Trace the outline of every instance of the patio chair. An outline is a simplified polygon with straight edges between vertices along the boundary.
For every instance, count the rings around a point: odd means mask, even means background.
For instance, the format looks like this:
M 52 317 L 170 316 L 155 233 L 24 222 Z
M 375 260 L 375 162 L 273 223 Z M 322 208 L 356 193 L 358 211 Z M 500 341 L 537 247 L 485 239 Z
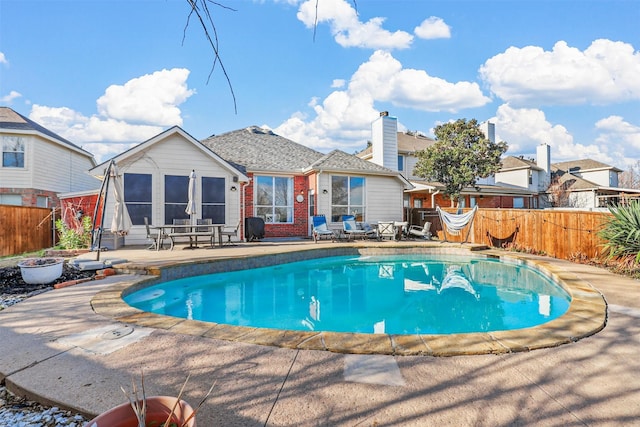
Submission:
M 147 249 L 152 250 L 150 249 L 158 250 L 163 247 L 163 239 L 168 237 L 163 231 L 159 233 L 150 231 L 152 230 L 147 217 L 144 217 L 144 222 L 146 230 L 146 238 L 153 242 Z
M 227 236 L 227 240 L 223 242 L 223 245 L 237 246 L 235 242 L 231 240 L 233 236 L 234 237 L 238 237 L 238 233 L 241 221 L 239 220 L 234 228 L 227 227 L 227 226 L 223 227 L 220 231 L 221 236 Z
M 322 238 L 322 236 L 330 237 L 332 242 L 336 240 L 336 235 L 333 230 L 329 229 L 324 215 L 312 216 L 313 227 L 312 234 L 315 243 Z
M 175 243 L 175 239 L 183 237 L 189 237 L 189 246 L 190 248 L 194 247 L 193 236 L 190 236 L 191 230 L 185 227 L 178 227 L 172 228 L 168 236 L 171 240 L 171 250 L 173 250 Z M 173 219 L 173 225 L 182 226 L 187 226 L 191 225 L 191 219 Z
M 360 228 L 365 231 L 365 236 L 368 238 L 374 237 L 377 238 L 377 231 L 367 222 L 363 222 L 360 224 Z
M 396 235 L 396 230 L 393 221 L 382 221 L 378 223 L 378 227 L 377 234 L 379 241 L 385 238 L 389 238 L 389 240 L 395 239 Z
M 409 226 L 408 222 L 404 221 L 394 221 L 394 226 L 396 230 L 397 236 L 397 240 L 402 240 L 403 236 L 406 239 L 408 235 L 408 226 Z
M 410 226 L 409 230 L 409 234 L 413 236 L 417 236 L 427 240 L 431 240 L 432 234 L 430 231 L 431 223 L 426 221 L 422 227 L 415 225 Z
M 343 231 L 349 240 L 352 236 L 355 239 L 356 236 L 361 236 L 362 240 L 367 237 L 367 232 L 361 228 L 359 228 L 355 220 L 355 217 L 350 215 L 345 215 L 342 217 L 343 221 Z

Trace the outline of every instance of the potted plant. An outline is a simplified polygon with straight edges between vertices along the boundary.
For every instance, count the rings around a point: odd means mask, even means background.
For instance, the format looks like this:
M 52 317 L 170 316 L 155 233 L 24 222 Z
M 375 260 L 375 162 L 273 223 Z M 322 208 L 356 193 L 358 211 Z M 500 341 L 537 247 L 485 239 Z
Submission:
M 113 408 L 99 415 L 87 423 L 84 427 L 196 427 L 196 413 L 209 396 L 213 389 L 213 384 L 195 409 L 181 398 L 189 377 L 185 381 L 177 397 L 165 396 L 145 396 L 144 378 L 142 374 L 141 379 L 141 397 L 139 397 L 135 381 L 132 380 L 132 391 L 128 392 L 123 388 L 121 388 L 129 402 Z
M 21 271 L 22 279 L 28 284 L 47 284 L 52 282 L 59 278 L 62 274 L 63 268 L 64 258 L 51 257 L 49 258 L 27 258 L 18 263 Z

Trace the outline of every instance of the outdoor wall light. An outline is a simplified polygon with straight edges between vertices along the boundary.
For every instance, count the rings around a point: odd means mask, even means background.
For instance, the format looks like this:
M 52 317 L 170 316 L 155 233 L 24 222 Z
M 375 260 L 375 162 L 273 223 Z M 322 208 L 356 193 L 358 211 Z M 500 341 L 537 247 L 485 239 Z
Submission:
M 328 194 L 328 190 L 327 189 L 323 189 L 322 192 L 324 194 Z
M 230 187 L 230 191 L 234 192 L 237 191 L 237 187 L 234 185 Z

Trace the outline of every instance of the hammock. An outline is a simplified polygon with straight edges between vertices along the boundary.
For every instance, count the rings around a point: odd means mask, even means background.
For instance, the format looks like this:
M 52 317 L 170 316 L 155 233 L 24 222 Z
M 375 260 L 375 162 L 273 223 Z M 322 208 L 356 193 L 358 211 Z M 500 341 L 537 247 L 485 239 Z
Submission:
M 464 228 L 464 227 L 473 222 L 474 217 L 477 210 L 477 204 L 471 211 L 461 214 L 454 214 L 443 211 L 439 206 L 435 206 L 444 227 L 443 230 L 445 234 L 445 241 L 447 241 L 446 236 L 447 230 L 451 235 L 458 236 Z M 470 227 L 467 234 L 463 243 L 467 241 L 470 231 Z

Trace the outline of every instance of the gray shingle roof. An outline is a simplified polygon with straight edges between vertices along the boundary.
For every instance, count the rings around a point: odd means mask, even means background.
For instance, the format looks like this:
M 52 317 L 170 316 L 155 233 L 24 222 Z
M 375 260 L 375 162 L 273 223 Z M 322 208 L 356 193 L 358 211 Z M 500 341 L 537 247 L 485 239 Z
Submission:
M 16 112 L 12 109 L 8 107 L 0 107 L 0 129 L 3 129 L 19 131 L 34 131 L 40 133 L 58 141 L 65 145 L 67 145 L 83 152 L 89 157 L 93 157 L 93 155 L 80 147 L 22 115 Z
M 530 168 L 534 170 L 543 170 L 535 162 L 518 157 L 512 156 L 508 156 L 501 160 L 501 171 L 512 169 L 517 169 Z
M 322 153 L 278 135 L 267 129 L 254 126 L 238 130 L 207 138 L 201 142 L 226 161 L 250 171 L 267 171 L 297 173 L 303 173 L 312 170 L 340 171 L 345 172 L 356 171 L 362 173 L 383 174 L 393 176 L 398 176 L 396 172 L 339 150 L 335 150 L 327 154 Z
M 262 171 L 301 172 L 312 163 L 323 157 L 324 154 L 280 136 L 269 130 L 255 126 L 238 130 L 207 138 L 201 142 L 208 147 L 222 158 L 231 163 L 242 166 L 249 171 Z
M 339 150 L 333 150 L 309 166 L 309 170 L 340 171 L 350 171 L 365 172 L 377 174 L 394 175 L 398 175 L 398 173 L 390 169 L 381 166 L 367 160 L 364 160 L 354 155 L 349 154 Z
M 437 142 L 433 139 L 420 134 L 401 132 L 397 132 L 398 152 L 400 154 L 408 154 L 423 150 L 434 144 Z M 369 146 L 355 155 L 362 158 L 370 157 L 372 154 L 372 147 Z
M 553 163 L 552 166 L 559 170 L 566 171 L 573 169 L 578 171 L 582 171 L 604 169 L 611 169 L 618 172 L 622 172 L 622 170 L 604 163 L 595 160 L 589 159 L 584 159 L 580 160 L 575 160 L 556 163 Z

